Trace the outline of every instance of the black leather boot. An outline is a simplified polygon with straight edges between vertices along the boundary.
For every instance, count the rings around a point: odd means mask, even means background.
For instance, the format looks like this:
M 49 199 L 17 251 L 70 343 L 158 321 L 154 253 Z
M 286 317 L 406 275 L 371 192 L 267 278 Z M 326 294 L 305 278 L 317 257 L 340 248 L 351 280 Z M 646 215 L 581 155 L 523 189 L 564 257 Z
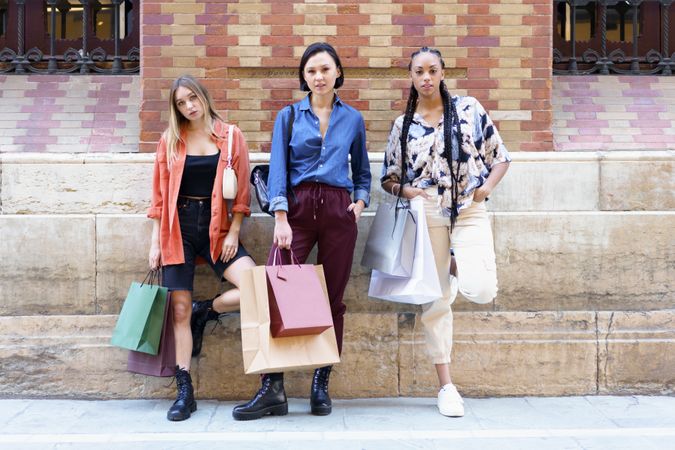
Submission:
M 258 419 L 268 414 L 275 415 L 286 415 L 288 412 L 288 405 L 283 383 L 283 373 L 272 373 L 262 375 L 262 386 L 253 398 L 246 404 L 236 406 L 233 410 L 232 415 L 235 420 L 251 420 Z
M 207 322 L 213 320 L 218 320 L 219 314 L 213 310 L 213 298 L 212 300 L 202 301 L 192 301 L 191 329 L 193 342 L 192 355 L 193 357 L 198 356 L 201 352 L 204 331 Z
M 315 369 L 311 389 L 310 399 L 311 413 L 314 415 L 322 416 L 331 414 L 332 408 L 332 402 L 328 393 L 328 388 L 329 378 L 332 366 L 327 366 Z
M 197 405 L 195 400 L 191 377 L 189 372 L 176 366 L 176 370 L 175 379 L 177 387 L 177 395 L 176 400 L 168 411 L 167 414 L 167 419 L 171 421 L 180 421 L 188 419 L 191 415 L 192 412 L 196 411 Z

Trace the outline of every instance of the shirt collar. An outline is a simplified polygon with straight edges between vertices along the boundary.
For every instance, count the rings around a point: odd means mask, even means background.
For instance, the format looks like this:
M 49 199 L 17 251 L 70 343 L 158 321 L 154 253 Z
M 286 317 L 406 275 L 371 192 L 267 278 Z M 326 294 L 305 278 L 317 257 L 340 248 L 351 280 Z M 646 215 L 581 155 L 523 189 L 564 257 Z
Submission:
M 311 93 L 310 93 L 304 97 L 299 103 L 299 109 L 302 110 L 310 110 L 311 108 L 310 99 Z M 342 103 L 341 99 L 339 97 L 337 92 L 335 92 L 334 95 L 334 101 L 333 105 L 341 105 Z

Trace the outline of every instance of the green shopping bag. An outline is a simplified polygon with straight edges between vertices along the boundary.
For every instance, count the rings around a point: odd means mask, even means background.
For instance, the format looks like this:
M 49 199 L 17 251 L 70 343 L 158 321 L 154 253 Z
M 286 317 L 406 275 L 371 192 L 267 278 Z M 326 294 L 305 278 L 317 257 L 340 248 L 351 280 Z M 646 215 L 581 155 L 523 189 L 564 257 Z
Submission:
M 158 271 L 151 271 L 141 283 L 133 282 L 126 297 L 111 339 L 111 344 L 126 349 L 157 355 L 164 321 L 164 313 L 168 292 L 166 288 L 154 283 L 159 281 Z

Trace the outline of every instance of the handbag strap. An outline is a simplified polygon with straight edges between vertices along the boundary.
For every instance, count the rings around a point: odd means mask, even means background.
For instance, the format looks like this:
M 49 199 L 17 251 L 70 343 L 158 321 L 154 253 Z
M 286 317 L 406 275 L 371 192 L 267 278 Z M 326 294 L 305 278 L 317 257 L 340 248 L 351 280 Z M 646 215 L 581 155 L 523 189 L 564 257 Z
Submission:
M 292 188 L 290 173 L 291 151 L 290 143 L 292 136 L 294 121 L 294 110 L 293 105 L 289 105 L 290 113 L 287 129 L 288 138 L 286 142 L 286 153 L 287 193 L 287 197 L 288 195 L 289 191 L 294 202 L 296 201 L 296 197 Z
M 228 134 L 228 149 L 227 164 L 227 168 L 232 168 L 232 152 L 234 125 L 230 124 L 232 125 L 229 125 Z

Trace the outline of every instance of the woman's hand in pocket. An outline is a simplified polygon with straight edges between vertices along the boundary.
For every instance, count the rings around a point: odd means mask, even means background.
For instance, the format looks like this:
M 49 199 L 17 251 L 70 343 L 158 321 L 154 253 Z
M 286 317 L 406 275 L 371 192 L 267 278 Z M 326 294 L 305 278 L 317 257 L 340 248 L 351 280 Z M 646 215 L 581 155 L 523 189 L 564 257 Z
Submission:
M 473 201 L 476 202 L 481 202 L 483 201 L 490 195 L 491 191 L 484 185 L 474 190 Z
M 354 203 L 350 203 L 350 204 L 347 209 L 349 211 L 353 212 L 355 217 L 355 221 L 358 222 L 360 218 L 362 212 L 365 208 L 365 204 L 362 200 L 358 200 Z

